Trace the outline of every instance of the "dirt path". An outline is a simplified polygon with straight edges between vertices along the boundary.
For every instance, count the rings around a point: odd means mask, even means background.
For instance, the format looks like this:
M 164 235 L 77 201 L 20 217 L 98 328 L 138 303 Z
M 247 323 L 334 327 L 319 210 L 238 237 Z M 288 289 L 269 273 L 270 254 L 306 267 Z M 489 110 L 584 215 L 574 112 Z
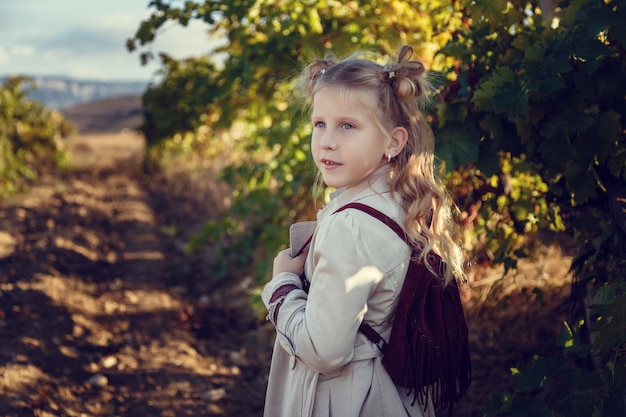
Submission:
M 249 341 L 260 333 L 250 332 L 258 323 L 245 311 L 230 311 L 228 306 L 215 304 L 209 296 L 199 300 L 184 289 L 166 286 L 169 257 L 164 251 L 167 243 L 158 231 L 149 195 L 137 168 L 143 147 L 142 139 L 129 131 L 118 134 L 85 136 L 72 142 L 72 156 L 79 169 L 59 176 L 50 176 L 26 194 L 2 203 L 0 214 L 0 416 L 177 416 L 260 415 L 263 386 L 263 358 L 257 358 L 251 346 L 259 346 L 259 355 L 266 355 L 267 346 Z M 203 338 L 196 336 L 201 329 Z
M 139 417 L 214 416 L 257 417 L 261 415 L 273 330 L 256 318 L 247 305 L 248 288 L 238 285 L 211 287 L 211 278 L 199 259 L 186 258 L 180 249 L 185 240 L 168 231 L 171 225 L 193 228 L 194 216 L 206 215 L 207 206 L 193 199 L 193 191 L 170 190 L 159 178 L 147 177 L 138 170 L 144 145 L 140 137 L 128 131 L 112 134 L 92 134 L 74 139 L 71 154 L 77 170 L 48 176 L 26 194 L 0 203 L 0 416 L 134 416 Z M 557 308 L 568 292 L 568 260 L 556 246 L 550 245 L 539 251 L 537 257 L 523 262 L 518 274 L 502 280 L 498 270 L 474 271 L 472 284 L 464 288 L 475 378 L 467 396 L 455 410 L 455 416 L 477 417 L 493 395 L 510 385 L 509 368 L 522 365 L 535 353 L 549 354 L 557 349 L 554 340 L 566 313 Z

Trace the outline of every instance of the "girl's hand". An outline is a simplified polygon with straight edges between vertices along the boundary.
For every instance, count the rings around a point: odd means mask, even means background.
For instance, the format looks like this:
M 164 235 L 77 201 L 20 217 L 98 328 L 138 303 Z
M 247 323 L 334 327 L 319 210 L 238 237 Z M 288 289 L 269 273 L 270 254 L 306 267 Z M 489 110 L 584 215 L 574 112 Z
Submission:
M 305 250 L 295 258 L 292 258 L 289 253 L 289 249 L 285 249 L 287 250 L 280 251 L 275 258 L 273 264 L 273 277 L 280 273 L 284 272 L 288 272 L 293 273 L 297 275 L 301 275 L 304 271 L 304 265 L 306 257 L 308 250 Z
M 265 286 L 262 292 L 262 299 L 268 311 L 267 319 L 276 325 L 280 308 L 288 294 L 292 291 L 302 289 L 303 283 L 300 276 L 303 272 L 307 251 L 305 251 L 294 258 L 291 257 L 289 248 L 278 253 L 274 260 L 272 278 Z M 278 275 L 285 272 L 290 274 Z

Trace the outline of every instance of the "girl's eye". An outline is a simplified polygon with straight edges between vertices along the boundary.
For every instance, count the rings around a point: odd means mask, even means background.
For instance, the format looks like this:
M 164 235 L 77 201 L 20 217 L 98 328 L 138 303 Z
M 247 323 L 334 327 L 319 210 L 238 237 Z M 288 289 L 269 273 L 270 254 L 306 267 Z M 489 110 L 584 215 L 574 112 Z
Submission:
M 354 125 L 353 125 L 349 123 L 342 123 L 341 126 L 341 128 L 347 130 L 354 129 Z
M 318 121 L 313 123 L 313 126 L 317 128 L 322 128 L 326 127 L 326 125 L 325 123 L 321 121 Z

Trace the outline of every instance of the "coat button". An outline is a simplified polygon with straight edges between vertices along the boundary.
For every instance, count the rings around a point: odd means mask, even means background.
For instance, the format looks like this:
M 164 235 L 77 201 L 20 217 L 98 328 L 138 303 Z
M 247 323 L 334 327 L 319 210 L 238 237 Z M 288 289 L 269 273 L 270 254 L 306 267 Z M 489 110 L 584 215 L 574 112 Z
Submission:
M 292 355 L 290 358 L 289 365 L 291 370 L 293 370 L 295 368 L 296 364 L 296 359 L 295 355 Z

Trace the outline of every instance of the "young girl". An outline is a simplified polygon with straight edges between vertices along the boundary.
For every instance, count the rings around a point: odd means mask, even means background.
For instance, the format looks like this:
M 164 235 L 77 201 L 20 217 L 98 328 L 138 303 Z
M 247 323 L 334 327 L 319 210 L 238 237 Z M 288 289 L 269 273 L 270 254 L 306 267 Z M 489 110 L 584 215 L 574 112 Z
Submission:
M 357 210 L 334 211 L 350 202 L 360 202 L 381 211 L 401 225 L 415 246 L 422 249 L 418 257 L 425 258 L 431 252 L 438 253 L 448 265 L 445 275 L 447 282 L 463 275 L 460 249 L 450 237 L 451 206 L 435 174 L 433 136 L 417 101 L 427 98 L 427 85 L 423 64 L 411 59 L 413 49 L 405 45 L 400 50 L 397 63 L 385 66 L 354 56 L 337 63 L 332 55 L 312 63 L 304 69 L 300 82 L 302 90 L 312 103 L 312 157 L 326 185 L 335 189 L 328 204 L 318 212 L 316 228 L 308 250 L 293 258 L 288 250 L 281 251 L 274 260 L 272 280 L 264 288 L 262 298 L 268 310 L 268 318 L 275 326 L 277 334 L 269 376 L 264 415 L 268 417 L 327 416 L 339 417 L 435 416 L 432 405 L 413 401 L 404 388 L 396 386 L 382 366 L 380 349 L 357 330 L 364 320 L 388 341 L 397 302 L 412 251 L 390 228 L 368 214 Z M 306 282 L 299 278 L 304 271 Z

